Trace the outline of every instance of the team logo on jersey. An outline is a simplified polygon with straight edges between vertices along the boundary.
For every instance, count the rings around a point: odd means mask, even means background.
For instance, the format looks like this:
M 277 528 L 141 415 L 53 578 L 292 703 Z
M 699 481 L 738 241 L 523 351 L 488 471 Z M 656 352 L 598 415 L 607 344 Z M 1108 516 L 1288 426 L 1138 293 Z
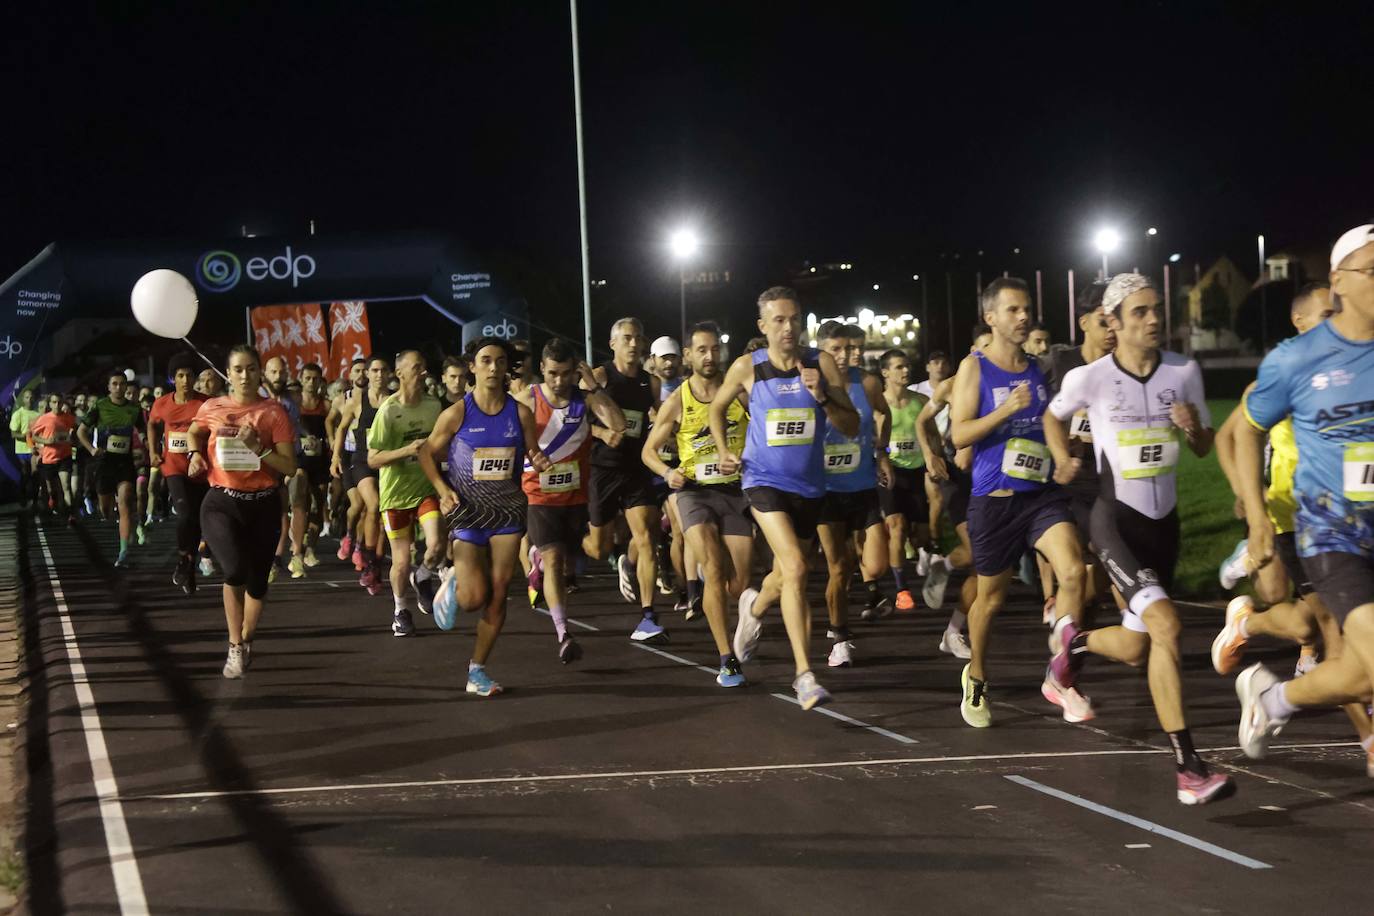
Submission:
M 1158 577 L 1154 570 L 1147 568 L 1143 568 L 1138 571 L 1138 579 L 1140 585 L 1145 586 L 1157 585 L 1159 581 Z
M 1108 408 L 1110 411 L 1115 412 L 1127 409 L 1127 395 L 1121 385 L 1121 380 L 1114 380 L 1113 395 L 1114 401 Z
M 777 385 L 776 390 L 778 394 L 799 393 L 802 389 L 802 385 L 799 380 L 790 382 L 781 382 Z
M 508 438 L 513 438 L 516 434 L 515 424 L 513 420 L 508 419 L 504 435 Z
M 1170 407 L 1178 398 L 1176 390 L 1171 388 L 1165 388 L 1155 394 L 1162 407 Z
M 1354 379 L 1353 374 L 1343 369 L 1335 369 L 1328 373 L 1318 373 L 1311 378 L 1311 386 L 1318 390 L 1324 390 L 1330 387 L 1338 387 L 1350 384 Z

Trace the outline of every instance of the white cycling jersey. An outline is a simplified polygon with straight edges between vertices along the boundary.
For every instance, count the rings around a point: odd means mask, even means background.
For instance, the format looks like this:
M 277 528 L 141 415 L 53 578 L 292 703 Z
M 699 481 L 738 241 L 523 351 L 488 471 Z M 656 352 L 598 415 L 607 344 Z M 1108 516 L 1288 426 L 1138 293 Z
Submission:
M 1211 419 L 1205 400 L 1200 369 L 1195 361 L 1171 351 L 1161 351 L 1158 365 L 1148 377 L 1140 378 L 1123 369 L 1112 354 L 1068 372 L 1049 409 L 1061 422 L 1086 407 L 1093 435 L 1093 445 L 1101 478 L 1103 498 L 1114 499 L 1153 519 L 1164 518 L 1174 509 L 1177 499 L 1175 470 L 1180 456 L 1181 435 L 1170 419 L 1170 407 L 1177 400 L 1195 405 L 1203 427 L 1211 428 Z

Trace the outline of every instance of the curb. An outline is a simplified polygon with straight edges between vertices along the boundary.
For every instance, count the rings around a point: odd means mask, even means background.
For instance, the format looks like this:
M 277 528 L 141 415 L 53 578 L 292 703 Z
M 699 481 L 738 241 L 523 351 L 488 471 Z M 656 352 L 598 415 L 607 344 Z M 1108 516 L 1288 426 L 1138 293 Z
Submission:
M 21 737 L 24 733 L 25 697 L 27 682 L 23 645 L 23 626 L 24 584 L 20 578 L 18 527 L 26 521 L 16 505 L 0 506 L 0 913 L 16 912 L 23 895 L 26 875 L 23 839 L 26 781 L 25 747 Z

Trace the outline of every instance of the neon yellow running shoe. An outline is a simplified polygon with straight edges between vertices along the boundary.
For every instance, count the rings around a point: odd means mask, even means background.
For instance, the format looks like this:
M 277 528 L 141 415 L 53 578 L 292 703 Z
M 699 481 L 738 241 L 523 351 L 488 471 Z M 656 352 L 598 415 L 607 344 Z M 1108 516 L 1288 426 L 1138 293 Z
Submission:
M 960 707 L 962 717 L 969 726 L 977 728 L 988 728 L 991 724 L 991 713 L 987 693 L 987 686 L 985 682 L 972 678 L 970 674 L 970 665 L 966 665 L 961 672 L 962 697 Z

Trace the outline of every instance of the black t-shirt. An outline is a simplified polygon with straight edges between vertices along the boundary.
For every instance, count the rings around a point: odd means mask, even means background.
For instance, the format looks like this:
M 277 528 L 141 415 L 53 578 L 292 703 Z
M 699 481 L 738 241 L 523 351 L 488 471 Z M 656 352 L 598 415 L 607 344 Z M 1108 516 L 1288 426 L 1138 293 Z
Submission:
M 1100 489 L 1100 476 L 1091 439 L 1085 439 L 1084 435 L 1090 435 L 1090 429 L 1087 425 L 1086 410 L 1070 419 L 1070 451 L 1073 456 L 1082 460 L 1082 466 L 1076 478 L 1066 488 L 1072 492 L 1083 497 L 1095 497 Z M 1066 344 L 1056 344 L 1038 360 L 1053 398 L 1060 391 L 1065 377 L 1071 370 L 1087 365 L 1080 347 Z
M 626 376 L 617 370 L 613 362 L 607 362 L 602 367 L 605 373 L 605 391 L 624 413 L 626 422 L 625 433 L 618 448 L 611 448 L 599 439 L 594 441 L 590 459 L 592 465 L 643 471 L 641 452 L 649 427 L 649 411 L 655 406 L 649 373 L 642 368 L 634 377 Z M 602 425 L 593 413 L 592 418 L 594 425 Z

